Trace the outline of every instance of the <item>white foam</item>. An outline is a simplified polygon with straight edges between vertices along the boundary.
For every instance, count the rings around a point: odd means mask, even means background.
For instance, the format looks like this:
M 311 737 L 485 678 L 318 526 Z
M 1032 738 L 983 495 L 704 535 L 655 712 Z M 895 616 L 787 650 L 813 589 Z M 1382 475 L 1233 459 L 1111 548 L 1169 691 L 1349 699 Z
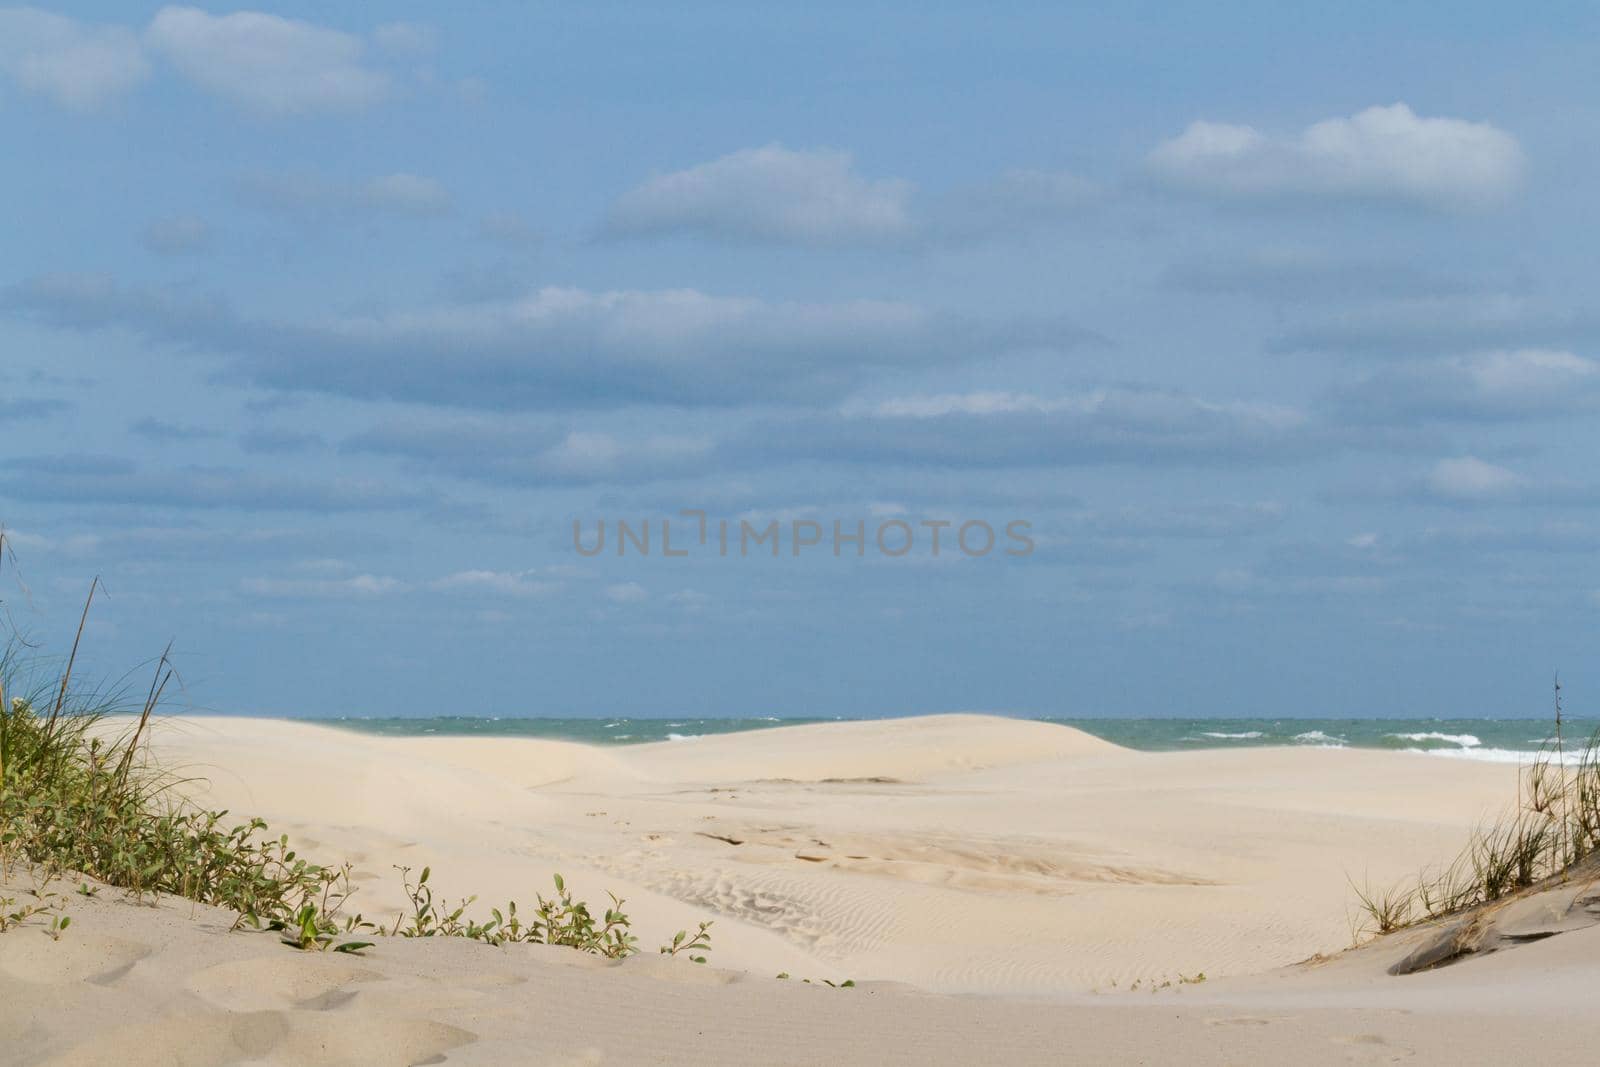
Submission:
M 1346 746 L 1347 742 L 1345 738 L 1331 736 L 1319 730 L 1313 730 L 1295 735 L 1294 740 L 1302 744 L 1317 745 L 1324 747 L 1341 748 Z
M 1402 733 L 1385 735 L 1391 738 L 1416 742 L 1432 740 L 1447 742 L 1458 745 L 1464 748 L 1477 748 L 1482 744 L 1479 738 L 1470 734 L 1463 734 L 1455 735 L 1436 732 L 1420 732 L 1418 733 Z
M 699 738 L 704 735 L 687 735 L 676 733 L 668 733 L 666 740 L 676 742 L 694 740 Z
M 1536 762 L 1547 761 L 1553 764 L 1557 762 L 1554 753 L 1496 748 L 1479 748 L 1431 749 L 1409 748 L 1402 751 L 1416 754 L 1499 763 L 1530 765 Z M 1559 763 L 1570 766 L 1577 765 L 1583 760 L 1583 752 L 1565 752 Z
M 1224 732 L 1203 732 L 1202 736 L 1220 739 L 1255 739 L 1264 736 L 1261 731 L 1247 731 L 1245 732 L 1232 733 Z

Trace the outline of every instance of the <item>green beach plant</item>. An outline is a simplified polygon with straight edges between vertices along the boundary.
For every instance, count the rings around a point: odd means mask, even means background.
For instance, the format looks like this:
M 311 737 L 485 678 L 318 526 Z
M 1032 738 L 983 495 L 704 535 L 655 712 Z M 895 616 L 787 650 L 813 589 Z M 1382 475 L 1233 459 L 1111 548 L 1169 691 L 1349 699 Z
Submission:
M 281 941 L 288 946 L 302 950 L 324 951 L 330 949 L 339 953 L 358 953 L 374 944 L 370 941 L 347 940 L 341 941 L 328 931 L 326 918 L 312 902 L 301 907 L 291 922 L 280 925 L 283 932 Z
M 0 897 L 0 934 L 37 917 L 51 917 L 53 935 L 59 940 L 59 932 L 67 927 L 63 917 L 57 913 L 61 905 L 54 894 L 35 889 L 29 894 L 34 898 L 31 902 L 21 901 L 15 897 Z
M 118 734 L 114 698 L 93 697 L 81 702 L 68 685 L 51 684 L 49 712 L 40 714 L 34 698 L 16 696 L 0 715 L 0 873 L 6 876 L 22 861 L 52 878 L 69 871 L 127 891 L 138 897 L 167 893 L 231 909 L 239 915 L 236 925 L 264 926 L 293 920 L 305 905 L 314 903 L 329 921 L 350 893 L 349 870 L 318 866 L 296 855 L 285 836 L 271 837 L 261 819 L 225 825 L 226 811 L 203 811 L 188 803 L 174 790 L 181 780 L 153 771 L 141 753 L 151 713 L 171 671 L 165 656 L 158 663 L 158 675 L 129 729 Z M 6 656 L 4 665 L 15 665 L 15 656 Z
M 387 934 L 400 937 L 460 937 L 489 944 L 538 943 L 568 947 L 607 958 L 620 959 L 639 952 L 630 917 L 623 911 L 625 900 L 609 893 L 611 904 L 597 918 L 585 901 L 575 899 L 559 872 L 553 876 L 555 895 L 549 898 L 537 893 L 534 913 L 524 922 L 514 900 L 502 908 L 491 908 L 489 918 L 480 921 L 466 914 L 477 898 L 465 897 L 452 906 L 438 904 L 431 884 L 432 870 L 426 866 L 414 882 L 409 867 L 398 867 L 410 908 L 396 917 Z M 705 953 L 711 951 L 711 921 L 705 921 L 691 938 L 687 931 L 679 931 L 670 943 L 659 947 L 662 954 L 673 956 L 683 954 L 698 964 L 706 962 Z
M 698 930 L 691 938 L 686 931 L 678 931 L 670 944 L 661 946 L 659 952 L 666 955 L 675 956 L 681 953 L 686 955 L 692 962 L 703 964 L 707 961 L 703 953 L 710 950 L 710 933 L 711 921 L 700 922 Z
M 1555 731 L 1528 766 L 1519 770 L 1517 803 L 1504 817 L 1475 829 L 1462 853 L 1442 868 L 1427 868 L 1407 884 L 1381 889 L 1352 884 L 1357 915 L 1356 936 L 1386 934 L 1405 927 L 1450 916 L 1571 875 L 1582 865 L 1587 869 L 1600 855 L 1600 731 L 1590 737 L 1579 750 L 1567 744 L 1559 679 L 1555 685 Z
M 83 635 L 100 582 L 92 582 L 65 667 L 19 688 L 33 673 L 18 653 L 28 647 L 13 634 L 0 653 L 0 883 L 9 884 L 20 867 L 42 882 L 25 899 L 0 896 L 0 934 L 31 920 L 52 920 L 48 932 L 57 939 L 70 925 L 61 895 L 47 890 L 53 880 L 70 872 L 80 897 L 93 897 L 102 884 L 123 889 L 137 899 L 168 894 L 233 911 L 233 928 L 276 931 L 285 945 L 307 951 L 359 952 L 375 944 L 363 936 L 460 937 L 495 945 L 520 942 L 562 945 L 616 960 L 639 951 L 622 899 L 614 895 L 598 915 L 556 875 L 554 896 L 536 895 L 536 909 L 525 921 L 512 901 L 481 921 L 466 915 L 474 896 L 446 908 L 435 901 L 429 867 L 412 883 L 409 868 L 399 868 L 411 909 L 385 930 L 345 908 L 354 892 L 353 869 L 312 863 L 262 819 L 230 820 L 228 811 L 203 809 L 183 797 L 185 780 L 154 766 L 147 753 L 151 720 L 175 674 L 168 649 L 157 659 L 151 684 L 130 700 L 125 684 L 106 691 L 84 688 L 74 675 Z M 710 947 L 710 921 L 691 937 L 683 930 L 660 952 L 704 962 Z M 8 557 L 4 532 L 0 530 L 0 564 Z

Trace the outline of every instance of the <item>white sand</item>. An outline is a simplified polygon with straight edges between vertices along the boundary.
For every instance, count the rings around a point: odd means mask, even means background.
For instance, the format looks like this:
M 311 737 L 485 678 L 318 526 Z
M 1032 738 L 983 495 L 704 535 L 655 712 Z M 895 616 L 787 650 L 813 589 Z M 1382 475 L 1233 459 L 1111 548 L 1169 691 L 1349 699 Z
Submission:
M 280 1062 L 417 1062 L 442 1053 L 452 1062 L 1059 1062 L 1064 1059 L 1341 1062 L 1456 1049 L 1471 1062 L 1543 1040 L 1585 984 L 1600 932 L 1584 930 L 1435 972 L 1396 978 L 1383 970 L 1410 949 L 1391 942 L 1320 967 L 1276 970 L 1350 944 L 1348 877 L 1385 884 L 1454 854 L 1475 824 L 1515 798 L 1514 767 L 1393 753 L 1277 748 L 1164 754 L 1132 753 L 1066 727 L 971 715 L 880 722 L 823 724 L 612 750 L 533 740 L 379 738 L 279 720 L 191 719 L 162 724 L 155 747 L 165 767 L 207 777 L 194 791 L 202 803 L 265 817 L 319 861 L 355 863 L 362 876 L 359 910 L 388 919 L 402 903 L 393 864 L 431 867 L 440 894 L 529 902 L 557 870 L 583 896 L 624 895 L 647 953 L 672 931 L 715 919 L 712 966 L 642 957 L 616 967 L 569 950 L 381 940 L 365 959 L 296 955 L 265 935 L 219 934 L 229 918 L 182 903 L 141 909 L 108 894 L 75 904 L 75 925 L 59 944 L 35 932 L 0 937 L 0 1023 L 23 1061 L 66 1052 L 127 1062 L 220 1062 L 253 1057 Z M 777 972 L 862 983 L 843 991 L 773 980 Z M 1125 990 L 1202 972 L 1209 980 L 1152 994 Z

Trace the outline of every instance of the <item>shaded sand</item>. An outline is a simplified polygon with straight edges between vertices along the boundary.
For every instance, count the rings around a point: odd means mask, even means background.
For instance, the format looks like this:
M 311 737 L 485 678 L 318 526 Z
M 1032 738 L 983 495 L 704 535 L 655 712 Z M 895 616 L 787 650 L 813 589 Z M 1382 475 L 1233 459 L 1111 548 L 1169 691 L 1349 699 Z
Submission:
M 155 747 L 164 766 L 207 779 L 191 787 L 202 803 L 265 817 L 320 861 L 352 861 L 363 876 L 355 907 L 388 919 L 402 903 L 392 864 L 431 865 L 440 895 L 528 902 L 556 870 L 587 898 L 624 895 L 647 953 L 669 933 L 714 918 L 713 967 L 647 956 L 616 965 L 557 948 L 382 940 L 365 958 L 297 955 L 265 935 L 220 933 L 232 918 L 181 902 L 141 908 L 110 892 L 72 903 L 74 926 L 59 944 L 33 929 L 0 936 L 0 1030 L 17 1035 L 8 1059 L 143 1062 L 339 1062 L 732 1063 L 1169 1061 L 1389 1062 L 1421 1052 L 1485 1061 L 1539 1048 L 1559 1062 L 1600 938 L 1568 898 L 1560 937 L 1523 937 L 1555 908 L 1540 904 L 1482 943 L 1514 948 L 1404 978 L 1387 971 L 1437 932 L 1415 932 L 1313 967 L 1288 965 L 1350 944 L 1348 876 L 1385 884 L 1454 853 L 1475 823 L 1515 798 L 1514 767 L 1403 754 L 1311 748 L 1136 754 L 1065 727 L 968 715 L 883 722 L 820 724 L 613 750 L 531 739 L 381 738 L 274 720 L 188 719 L 162 724 Z M 862 983 L 847 991 L 774 979 L 776 972 Z M 1205 983 L 1144 990 L 1204 971 Z

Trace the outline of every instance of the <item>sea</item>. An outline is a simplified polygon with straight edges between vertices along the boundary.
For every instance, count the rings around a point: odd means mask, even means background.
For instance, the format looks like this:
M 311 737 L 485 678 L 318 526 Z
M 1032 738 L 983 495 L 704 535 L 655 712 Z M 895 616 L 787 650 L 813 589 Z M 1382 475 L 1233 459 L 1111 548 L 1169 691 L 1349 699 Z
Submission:
M 1073 726 L 1118 745 L 1144 751 L 1178 751 L 1272 746 L 1371 749 L 1416 753 L 1436 757 L 1512 763 L 1528 762 L 1557 744 L 1552 719 L 1419 718 L 1413 719 L 1378 718 L 1327 719 L 1319 718 L 1072 718 L 1038 717 L 1034 720 Z M 439 717 L 323 718 L 314 721 L 354 731 L 390 736 L 530 737 L 619 746 L 660 742 L 691 743 L 706 736 L 850 719 L 757 717 L 751 718 L 576 718 L 443 716 Z M 1573 763 L 1600 728 L 1600 719 L 1566 719 L 1561 735 L 1566 760 Z

